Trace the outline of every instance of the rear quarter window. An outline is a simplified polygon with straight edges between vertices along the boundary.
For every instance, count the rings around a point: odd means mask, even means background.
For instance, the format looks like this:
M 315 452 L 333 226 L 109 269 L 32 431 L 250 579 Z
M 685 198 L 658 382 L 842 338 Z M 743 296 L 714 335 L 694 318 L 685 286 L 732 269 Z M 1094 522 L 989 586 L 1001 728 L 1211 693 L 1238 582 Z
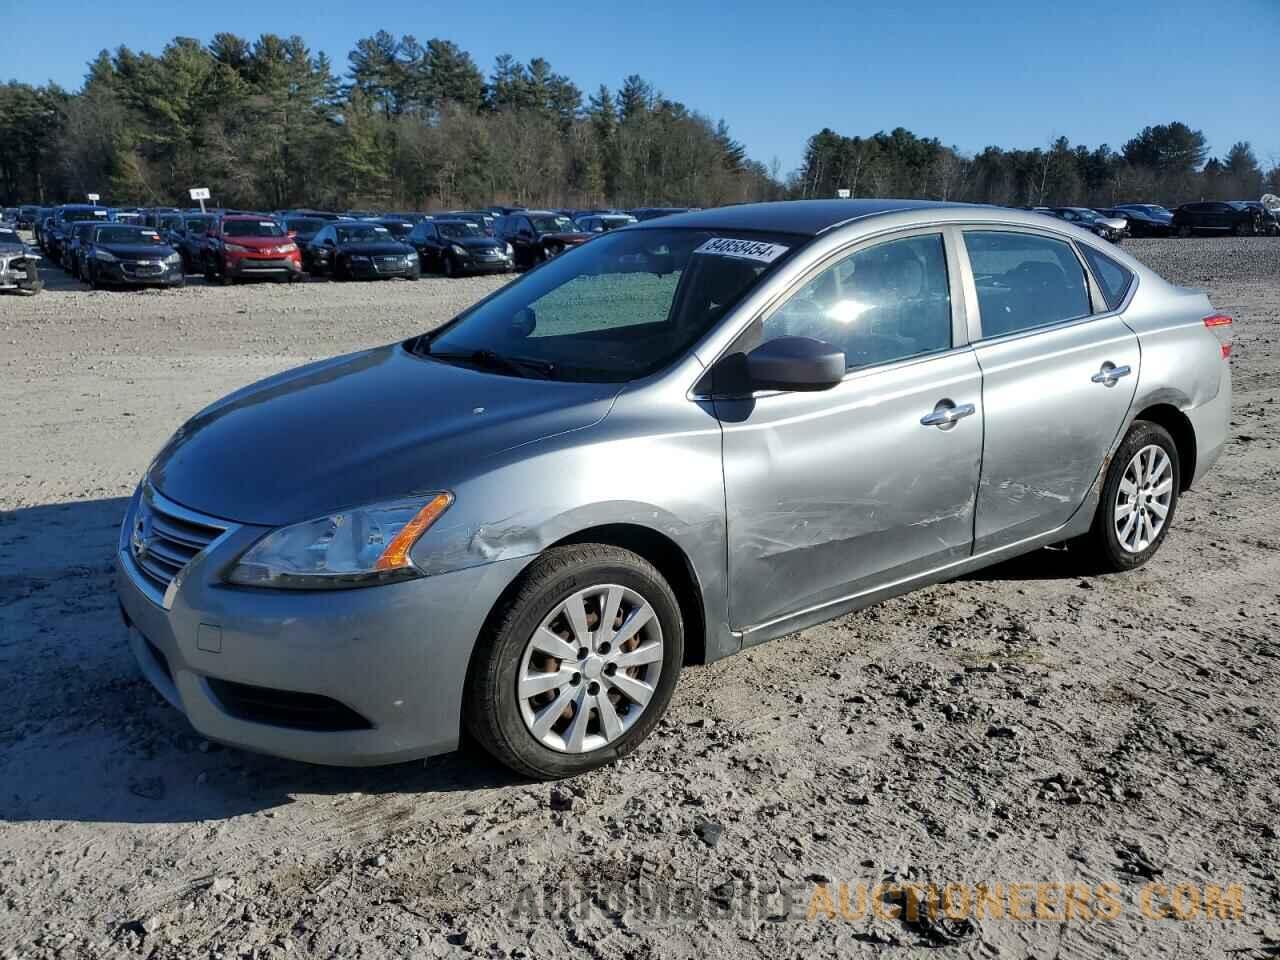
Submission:
M 1122 304 L 1134 280 L 1134 275 L 1129 269 L 1101 252 L 1087 245 L 1081 245 L 1080 249 L 1101 290 L 1108 309 L 1115 310 Z

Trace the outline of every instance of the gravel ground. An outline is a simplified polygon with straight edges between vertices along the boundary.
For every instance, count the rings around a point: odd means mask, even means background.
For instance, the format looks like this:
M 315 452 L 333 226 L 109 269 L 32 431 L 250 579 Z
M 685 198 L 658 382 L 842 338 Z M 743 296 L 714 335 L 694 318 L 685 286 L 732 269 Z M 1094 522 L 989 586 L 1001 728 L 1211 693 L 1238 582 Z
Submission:
M 91 293 L 59 278 L 38 298 L 0 298 L 0 699 L 0 957 L 434 956 L 643 958 L 849 955 L 1035 957 L 1280 955 L 1276 810 L 1280 795 L 1276 710 L 1280 688 L 1280 240 L 1133 241 L 1129 248 L 1174 281 L 1209 288 L 1215 306 L 1235 315 L 1233 439 L 1217 469 L 1183 501 L 1167 545 L 1149 566 L 1126 576 L 1082 578 L 1068 554 L 1052 550 L 920 592 L 684 674 L 669 715 L 650 742 L 621 764 L 557 786 L 520 783 L 474 753 L 375 770 L 331 770 L 260 757 L 202 742 L 134 671 L 111 589 L 110 559 L 125 498 L 165 437 L 190 414 L 234 387 L 304 361 L 399 338 L 444 320 L 502 280 L 204 288 L 158 293 Z M 999 887 L 1004 916 L 896 917 L 896 889 L 906 884 Z M 1204 919 L 1205 888 L 1239 886 L 1242 917 Z M 1144 889 L 1158 911 L 1179 894 L 1185 920 L 1149 918 L 1141 907 Z

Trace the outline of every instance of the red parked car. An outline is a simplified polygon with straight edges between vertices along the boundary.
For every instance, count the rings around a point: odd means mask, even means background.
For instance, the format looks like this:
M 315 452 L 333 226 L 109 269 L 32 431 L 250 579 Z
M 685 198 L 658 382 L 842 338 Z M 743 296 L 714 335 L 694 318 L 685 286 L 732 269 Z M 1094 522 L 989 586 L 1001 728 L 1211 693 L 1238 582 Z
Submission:
M 207 280 L 229 283 L 242 279 L 259 278 L 292 281 L 302 279 L 302 258 L 299 248 L 280 223 L 267 216 L 248 214 L 223 215 L 211 224 L 206 234 L 203 255 L 204 274 Z

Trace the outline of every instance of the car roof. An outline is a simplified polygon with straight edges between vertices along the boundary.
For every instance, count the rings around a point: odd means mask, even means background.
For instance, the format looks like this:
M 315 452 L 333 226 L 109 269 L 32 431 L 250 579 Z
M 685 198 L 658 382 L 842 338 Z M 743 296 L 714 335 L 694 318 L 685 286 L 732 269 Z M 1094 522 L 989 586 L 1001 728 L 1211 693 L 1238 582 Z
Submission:
M 763 230 L 815 236 L 839 225 L 855 220 L 883 214 L 915 210 L 991 209 L 982 205 L 937 201 L 901 199 L 825 199 L 818 200 L 782 201 L 737 205 L 676 214 L 663 218 L 660 226 L 648 220 L 628 229 L 646 228 L 650 226 L 740 230 Z

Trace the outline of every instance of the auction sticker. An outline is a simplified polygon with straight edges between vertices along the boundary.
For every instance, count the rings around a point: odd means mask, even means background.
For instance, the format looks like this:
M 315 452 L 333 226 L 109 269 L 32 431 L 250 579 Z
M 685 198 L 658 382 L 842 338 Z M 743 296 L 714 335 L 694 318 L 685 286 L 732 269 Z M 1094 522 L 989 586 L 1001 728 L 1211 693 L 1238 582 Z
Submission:
M 712 238 L 696 249 L 693 253 L 716 255 L 756 261 L 764 263 L 771 263 L 789 250 L 787 246 L 758 241 L 727 238 Z

